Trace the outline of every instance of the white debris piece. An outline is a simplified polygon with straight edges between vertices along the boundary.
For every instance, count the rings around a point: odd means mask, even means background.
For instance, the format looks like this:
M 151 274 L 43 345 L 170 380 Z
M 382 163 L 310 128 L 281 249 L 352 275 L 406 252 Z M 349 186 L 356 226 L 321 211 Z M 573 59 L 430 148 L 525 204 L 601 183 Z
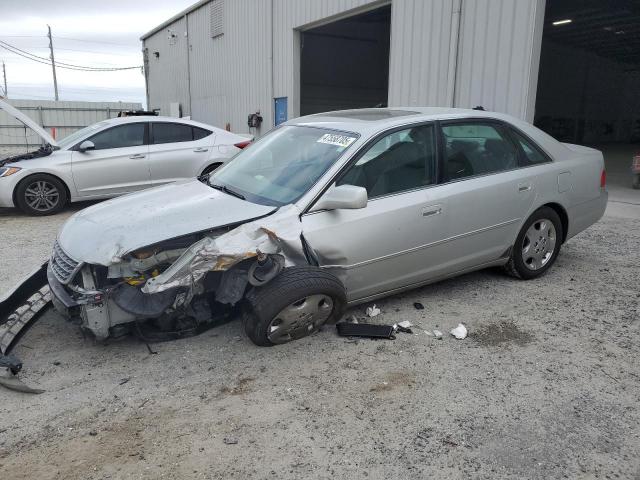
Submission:
M 424 333 L 429 336 L 433 336 L 433 333 L 431 331 L 425 330 L 424 329 Z
M 381 310 L 374 304 L 373 306 L 369 307 L 367 307 L 366 312 L 366 314 L 370 317 L 374 317 L 380 314 L 381 312 Z
M 441 331 L 437 330 L 433 330 L 433 334 L 436 339 L 442 339 L 443 335 Z
M 414 325 L 410 322 L 408 321 L 404 321 L 397 323 L 398 326 L 403 328 L 407 328 L 407 329 L 412 327 Z
M 451 335 L 452 335 L 457 339 L 461 340 L 466 338 L 468 333 L 468 332 L 465 326 L 461 323 L 458 326 L 450 331 Z

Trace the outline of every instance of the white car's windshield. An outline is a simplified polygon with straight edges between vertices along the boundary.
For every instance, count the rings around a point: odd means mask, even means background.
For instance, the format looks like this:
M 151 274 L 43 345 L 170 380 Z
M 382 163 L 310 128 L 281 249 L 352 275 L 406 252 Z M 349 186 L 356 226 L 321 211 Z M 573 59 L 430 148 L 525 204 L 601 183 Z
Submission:
M 90 135 L 100 129 L 104 127 L 109 124 L 106 122 L 100 122 L 81 129 L 63 138 L 62 140 L 58 141 L 58 145 L 62 148 L 66 148 L 74 144 L 85 137 Z
M 359 137 L 355 133 L 300 126 L 284 126 L 273 131 L 240 153 L 224 167 L 213 173 L 209 180 L 211 186 L 222 187 L 255 203 L 279 206 L 294 202 L 312 187 L 318 180 Z

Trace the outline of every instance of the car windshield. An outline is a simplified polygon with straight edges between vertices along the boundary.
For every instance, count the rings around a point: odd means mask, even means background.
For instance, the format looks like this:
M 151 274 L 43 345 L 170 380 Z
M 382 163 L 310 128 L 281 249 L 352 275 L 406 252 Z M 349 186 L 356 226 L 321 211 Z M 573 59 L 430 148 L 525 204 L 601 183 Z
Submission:
M 100 122 L 86 127 L 79 130 L 69 135 L 58 141 L 58 145 L 62 148 L 66 148 L 74 144 L 83 138 L 90 135 L 100 129 L 108 125 L 108 122 Z
M 209 177 L 209 184 L 215 187 L 225 187 L 229 191 L 239 195 L 254 203 L 279 206 L 295 202 L 316 183 L 319 179 L 357 139 L 358 135 L 354 133 L 302 126 L 284 126 L 273 131 L 235 156 L 233 160 Z

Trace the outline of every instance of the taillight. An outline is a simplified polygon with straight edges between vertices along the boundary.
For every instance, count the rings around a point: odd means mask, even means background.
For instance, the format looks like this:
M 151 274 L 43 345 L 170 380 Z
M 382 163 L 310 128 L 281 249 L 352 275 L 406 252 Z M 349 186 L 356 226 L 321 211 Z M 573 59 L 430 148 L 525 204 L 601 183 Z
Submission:
M 604 189 L 606 186 L 606 171 L 603 169 L 601 173 L 600 182 L 600 188 Z
M 251 142 L 251 140 L 246 140 L 248 141 L 245 141 L 234 144 L 234 146 L 238 148 L 243 149 L 248 146 Z

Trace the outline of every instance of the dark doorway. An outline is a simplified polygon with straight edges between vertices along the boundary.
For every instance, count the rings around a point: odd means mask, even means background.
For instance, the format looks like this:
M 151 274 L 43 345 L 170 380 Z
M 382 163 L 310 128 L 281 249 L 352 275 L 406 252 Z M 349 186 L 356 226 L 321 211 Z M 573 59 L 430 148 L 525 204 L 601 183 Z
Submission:
M 387 6 L 302 32 L 301 37 L 301 60 L 300 64 L 301 94 L 300 113 L 304 115 L 334 110 L 380 106 L 386 106 L 388 97 L 391 6 Z
M 584 144 L 623 143 L 640 142 L 640 3 L 636 0 L 547 0 L 546 7 L 535 115 L 535 124 L 561 141 Z

